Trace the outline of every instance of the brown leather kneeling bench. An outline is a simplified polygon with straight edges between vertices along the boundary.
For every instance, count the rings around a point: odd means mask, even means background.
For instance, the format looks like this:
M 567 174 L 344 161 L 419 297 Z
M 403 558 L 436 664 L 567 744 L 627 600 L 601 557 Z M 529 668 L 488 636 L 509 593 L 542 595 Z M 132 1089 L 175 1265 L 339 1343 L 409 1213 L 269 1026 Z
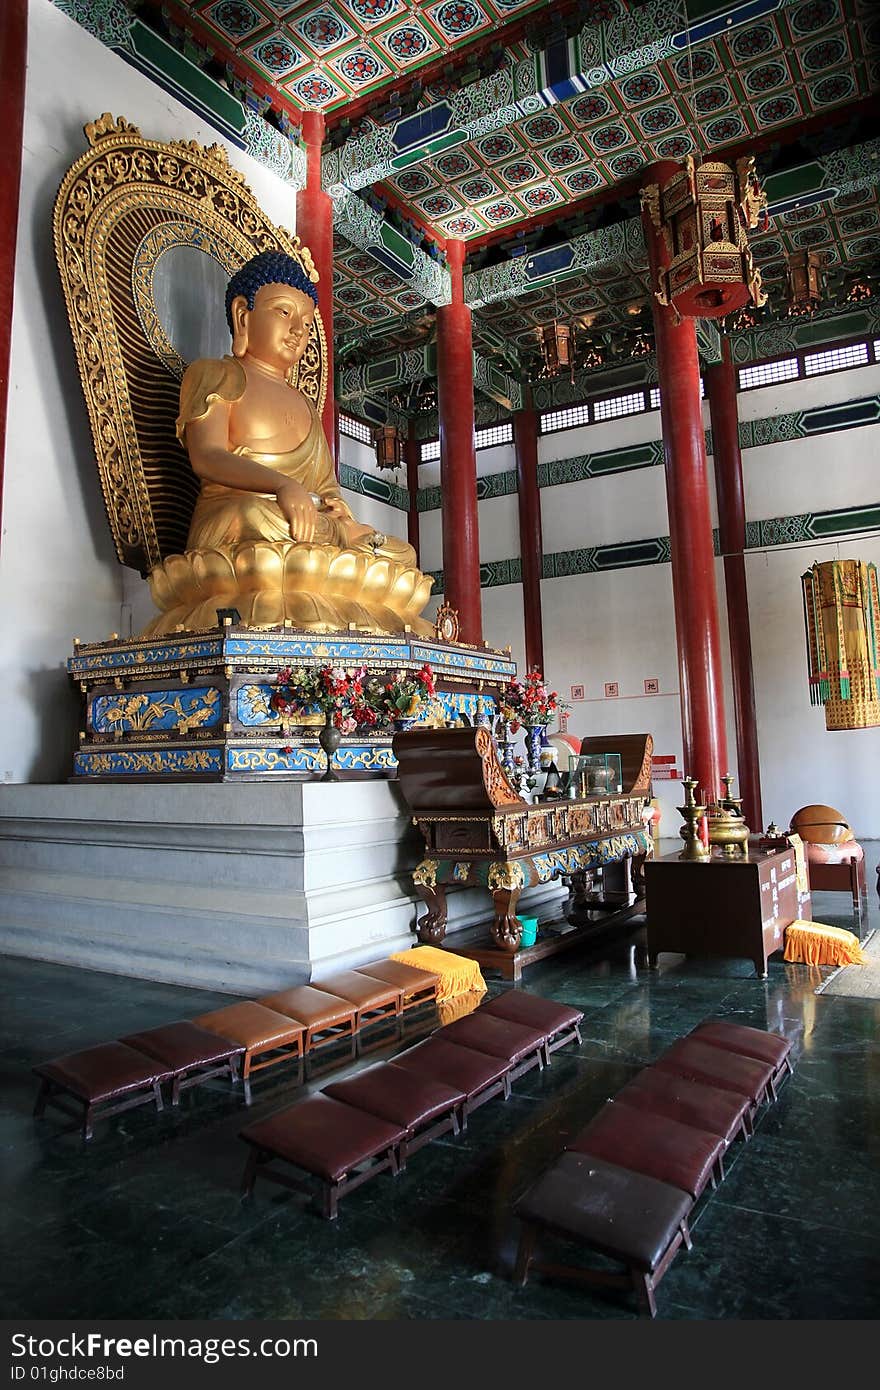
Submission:
M 682 1244 L 691 1249 L 687 1218 L 695 1202 L 690 1194 L 668 1184 L 586 1154 L 564 1152 L 518 1201 L 514 1209 L 522 1224 L 514 1278 L 525 1285 L 530 1269 L 599 1286 L 634 1289 L 652 1318 L 656 1315 L 654 1290 Z M 544 1229 L 576 1242 L 624 1266 L 622 1271 L 547 1263 L 533 1259 L 536 1237 Z

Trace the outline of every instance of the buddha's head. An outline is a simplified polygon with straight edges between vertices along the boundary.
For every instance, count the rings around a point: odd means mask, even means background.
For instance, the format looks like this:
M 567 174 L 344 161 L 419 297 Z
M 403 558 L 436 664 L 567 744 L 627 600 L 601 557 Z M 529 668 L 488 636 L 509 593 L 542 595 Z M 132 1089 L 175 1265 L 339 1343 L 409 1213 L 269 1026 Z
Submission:
M 295 258 L 278 252 L 263 252 L 250 260 L 230 279 L 226 294 L 226 310 L 233 341 L 233 354 L 240 358 L 247 354 L 259 361 L 287 372 L 300 360 L 306 348 L 317 306 L 317 292 L 309 274 Z

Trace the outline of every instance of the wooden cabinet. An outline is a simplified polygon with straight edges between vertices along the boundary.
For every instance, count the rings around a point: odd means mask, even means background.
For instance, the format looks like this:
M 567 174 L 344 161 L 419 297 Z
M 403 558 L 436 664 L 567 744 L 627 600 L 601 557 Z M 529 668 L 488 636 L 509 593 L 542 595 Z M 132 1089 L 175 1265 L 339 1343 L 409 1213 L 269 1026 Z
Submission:
M 733 859 L 714 854 L 707 862 L 683 861 L 677 854 L 646 861 L 645 868 L 648 959 L 651 968 L 656 968 L 659 953 L 666 951 L 698 956 L 747 958 L 753 961 L 758 975 L 766 976 L 768 955 L 783 948 L 785 927 L 794 920 L 811 916 L 809 895 L 798 895 L 794 851 L 790 848 L 767 853 L 750 846 L 748 857 Z

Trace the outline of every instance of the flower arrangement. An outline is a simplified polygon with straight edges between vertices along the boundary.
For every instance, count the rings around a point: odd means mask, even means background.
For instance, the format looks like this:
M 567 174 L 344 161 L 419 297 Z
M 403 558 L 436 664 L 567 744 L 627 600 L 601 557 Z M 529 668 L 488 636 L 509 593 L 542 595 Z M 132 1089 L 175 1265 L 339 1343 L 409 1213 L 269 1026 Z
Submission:
M 416 672 L 398 670 L 392 679 L 380 688 L 380 709 L 388 723 L 417 717 L 424 704 L 435 697 L 436 690 L 433 672 L 430 664 L 426 663 Z
M 549 725 L 557 714 L 568 708 L 567 704 L 561 700 L 556 691 L 549 689 L 540 671 L 535 667 L 530 670 L 522 681 L 515 677 L 509 682 L 502 692 L 501 703 L 501 714 L 513 732 L 521 725 L 528 729 Z
M 375 728 L 380 720 L 364 668 L 345 668 L 326 665 L 318 668 L 283 668 L 276 678 L 276 688 L 269 700 L 271 708 L 283 716 L 300 716 L 317 708 L 324 714 L 326 722 L 346 735 Z
M 424 704 L 436 695 L 433 671 L 427 662 L 417 671 L 398 670 L 385 684 L 368 676 L 365 668 L 345 668 L 326 665 L 318 668 L 286 667 L 279 672 L 269 702 L 271 709 L 284 717 L 299 717 L 318 708 L 325 716 L 326 721 L 346 736 L 386 728 L 399 721 L 416 717 Z

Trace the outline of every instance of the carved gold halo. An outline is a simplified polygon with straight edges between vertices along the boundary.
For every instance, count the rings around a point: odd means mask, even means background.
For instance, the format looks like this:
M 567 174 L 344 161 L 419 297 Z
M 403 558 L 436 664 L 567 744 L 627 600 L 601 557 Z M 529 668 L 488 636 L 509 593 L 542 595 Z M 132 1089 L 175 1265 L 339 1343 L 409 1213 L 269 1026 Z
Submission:
M 148 333 L 149 314 L 139 313 L 136 303 L 151 275 L 163 238 L 158 229 L 174 223 L 171 244 L 183 225 L 203 228 L 208 249 L 225 247 L 236 267 L 263 249 L 280 250 L 298 260 L 308 275 L 312 259 L 298 239 L 269 221 L 221 146 L 202 147 L 194 141 L 166 143 L 144 139 L 135 125 L 107 113 L 83 127 L 90 147 L 66 173 L 53 212 L 55 249 L 92 430 L 99 475 L 119 561 L 147 573 L 167 556 L 183 550 L 198 483 L 175 439 L 176 383 L 172 375 L 175 353 L 164 335 Z M 327 346 L 320 314 L 316 312 L 312 333 L 295 382 L 321 412 L 327 391 Z M 153 423 L 149 429 L 137 429 L 131 396 L 150 400 Z M 176 507 L 162 506 L 171 492 Z

